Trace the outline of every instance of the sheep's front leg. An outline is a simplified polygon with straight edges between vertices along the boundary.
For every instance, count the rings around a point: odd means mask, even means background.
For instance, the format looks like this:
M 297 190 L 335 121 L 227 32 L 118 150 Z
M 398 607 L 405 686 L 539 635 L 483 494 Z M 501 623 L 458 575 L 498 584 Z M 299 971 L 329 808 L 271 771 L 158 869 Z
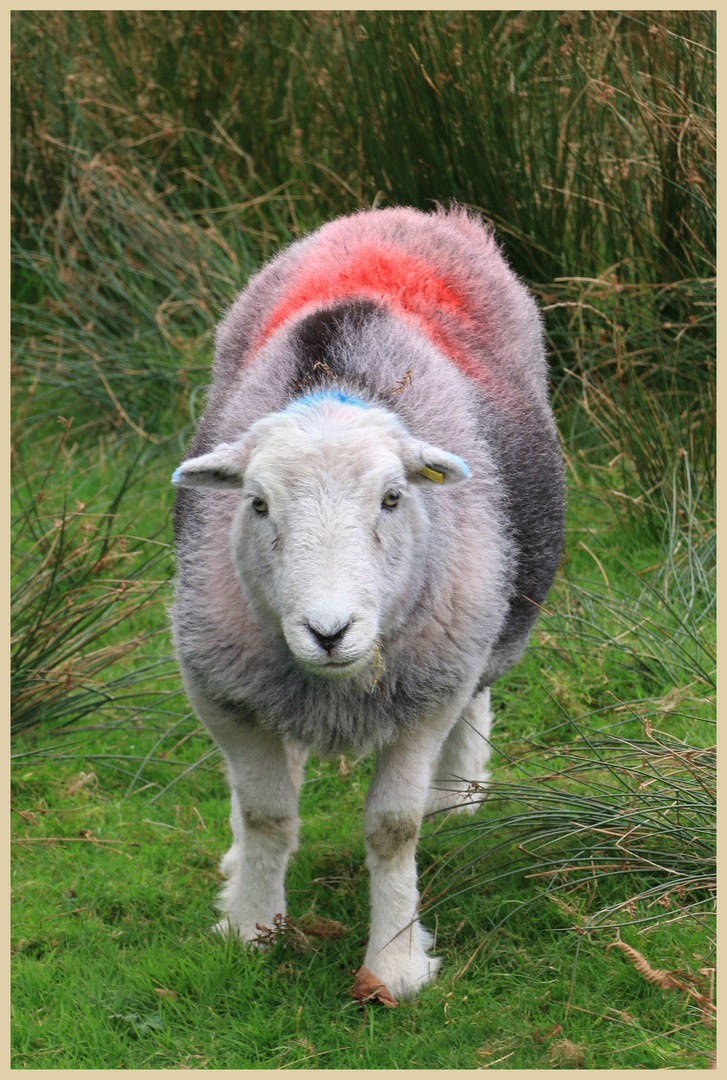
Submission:
M 421 820 L 433 765 L 453 717 L 444 715 L 435 722 L 402 736 L 378 755 L 374 775 L 366 798 L 365 819 L 365 836 L 371 888 L 371 922 L 369 942 L 364 963 L 397 997 L 410 998 L 435 977 L 440 961 L 426 954 L 433 938 L 417 919 L 418 900 L 417 877 L 415 856 Z
M 232 877 L 242 857 L 243 837 L 245 826 L 240 807 L 238 796 L 234 786 L 231 781 L 231 801 L 230 824 L 234 842 L 220 860 L 219 870 L 225 877 Z M 302 783 L 305 765 L 307 757 L 307 751 L 290 745 L 286 743 L 285 748 L 286 761 L 288 769 L 296 794 L 297 799 Z M 294 854 L 297 849 L 297 835 L 294 845 L 289 854 Z
M 258 925 L 272 928 L 275 915 L 286 913 L 284 881 L 289 856 L 296 849 L 298 829 L 298 796 L 306 754 L 284 744 L 283 740 L 251 722 L 241 721 L 195 696 L 193 700 L 196 710 L 221 748 L 227 761 L 231 796 L 231 819 L 233 842 L 220 867 L 229 877 L 221 892 L 219 904 L 223 917 L 214 929 L 222 933 L 232 932 L 243 941 L 254 941 L 260 934 Z
M 298 798 L 304 755 L 291 752 L 280 739 L 253 725 L 244 725 L 234 743 L 223 746 L 228 763 L 232 802 L 233 846 L 224 858 L 224 867 L 229 877 L 220 894 L 219 906 L 224 917 L 215 928 L 224 934 L 230 930 L 243 941 L 252 941 L 260 935 L 259 925 L 273 929 L 275 915 L 286 913 L 284 881 L 289 856 L 296 849 L 298 830 Z

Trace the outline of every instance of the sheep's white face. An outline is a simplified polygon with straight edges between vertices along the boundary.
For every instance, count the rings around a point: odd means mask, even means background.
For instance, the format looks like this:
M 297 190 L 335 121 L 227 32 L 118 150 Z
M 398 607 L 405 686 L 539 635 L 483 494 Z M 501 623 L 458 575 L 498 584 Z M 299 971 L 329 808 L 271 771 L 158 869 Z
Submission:
M 283 425 L 269 431 L 251 456 L 244 477 L 243 500 L 234 525 L 234 554 L 241 579 L 254 605 L 279 620 L 289 648 L 302 663 L 328 676 L 352 673 L 372 658 L 378 633 L 392 629 L 422 558 L 427 523 L 418 500 L 412 496 L 401 459 L 384 433 L 338 426 L 319 436 Z
M 465 479 L 468 473 L 462 460 L 411 438 L 394 415 L 382 409 L 366 408 L 320 393 L 257 423 L 240 442 L 184 463 L 175 474 L 176 482 L 201 486 L 241 487 L 242 497 L 232 528 L 232 549 L 237 571 L 248 599 L 262 619 L 279 627 L 294 657 L 308 669 L 330 678 L 350 675 L 377 659 L 377 640 L 402 626 L 419 591 L 427 549 L 428 521 L 417 484 L 428 483 L 435 487 Z

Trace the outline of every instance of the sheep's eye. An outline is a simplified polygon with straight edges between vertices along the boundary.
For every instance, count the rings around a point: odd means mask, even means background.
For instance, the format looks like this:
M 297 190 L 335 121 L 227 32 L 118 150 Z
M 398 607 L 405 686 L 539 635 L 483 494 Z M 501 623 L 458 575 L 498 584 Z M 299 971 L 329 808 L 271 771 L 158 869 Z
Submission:
M 400 498 L 400 493 L 390 489 L 385 495 L 382 501 L 382 507 L 389 510 L 393 509 L 398 505 Z
M 254 497 L 251 504 L 253 509 L 258 515 L 265 516 L 268 512 L 268 506 L 266 501 L 260 497 Z

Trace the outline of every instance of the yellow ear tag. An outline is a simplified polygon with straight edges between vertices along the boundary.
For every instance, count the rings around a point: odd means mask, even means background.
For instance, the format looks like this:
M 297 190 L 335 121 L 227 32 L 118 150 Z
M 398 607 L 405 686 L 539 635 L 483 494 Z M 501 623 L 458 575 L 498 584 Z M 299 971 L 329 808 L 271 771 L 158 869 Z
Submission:
M 445 479 L 444 474 L 428 467 L 429 466 L 425 466 L 418 472 L 429 479 L 438 483 L 443 484 Z

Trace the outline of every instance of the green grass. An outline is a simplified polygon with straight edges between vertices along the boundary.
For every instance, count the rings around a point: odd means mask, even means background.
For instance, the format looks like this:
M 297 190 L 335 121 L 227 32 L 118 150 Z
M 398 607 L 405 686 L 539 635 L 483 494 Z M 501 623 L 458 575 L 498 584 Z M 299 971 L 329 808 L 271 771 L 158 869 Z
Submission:
M 712 13 L 279 12 L 16 12 L 13 16 L 13 1061 L 15 1068 L 702 1068 L 713 1060 L 715 721 L 714 19 Z M 495 686 L 492 782 L 476 816 L 427 822 L 420 847 L 423 918 L 435 930 L 443 966 L 437 984 L 395 1011 L 354 1001 L 352 972 L 364 957 L 368 899 L 361 817 L 372 761 L 310 762 L 302 797 L 302 842 L 289 874 L 290 914 L 336 920 L 347 928 L 341 937 L 284 938 L 266 953 L 247 953 L 211 936 L 220 856 L 229 844 L 228 795 L 219 755 L 189 709 L 172 656 L 167 611 L 171 593 L 171 476 L 202 409 L 216 320 L 252 272 L 285 243 L 338 212 L 401 201 L 425 207 L 452 196 L 480 208 L 491 219 L 545 311 L 556 410 L 568 475 L 567 553 L 524 660 Z M 665 989 L 618 942 L 679 983 Z
M 584 932 L 590 907 L 634 894 L 630 880 L 591 879 L 584 893 L 557 893 L 548 881 L 521 870 L 507 877 L 495 873 L 468 892 L 458 892 L 425 918 L 436 929 L 445 967 L 436 987 L 393 1012 L 369 1005 L 366 1017 L 350 995 L 353 969 L 361 962 L 366 932 L 366 879 L 360 813 L 370 765 L 311 763 L 302 797 L 302 843 L 289 877 L 289 906 L 295 919 L 309 912 L 346 924 L 341 940 L 311 938 L 309 952 L 278 944 L 268 954 L 248 954 L 209 935 L 218 857 L 228 842 L 226 786 L 219 761 L 199 767 L 184 783 L 150 806 L 147 792 L 128 800 L 107 763 L 81 753 L 73 766 L 57 759 L 52 773 L 29 762 L 18 769 L 14 805 L 26 807 L 26 818 L 14 815 L 22 873 L 14 875 L 14 1067 L 176 1068 L 185 1065 L 225 1068 L 276 1067 L 474 1068 L 507 1056 L 507 1067 L 567 1066 L 571 1054 L 587 1067 L 699 1067 L 705 1065 L 712 1039 L 695 1006 L 646 983 L 617 951 L 605 954 L 614 932 Z M 709 935 L 709 904 L 703 904 L 703 921 L 692 916 L 676 938 L 666 919 L 656 921 L 648 898 L 632 903 L 631 923 L 622 934 L 658 967 L 697 969 L 705 964 L 705 942 Z M 152 736 L 131 729 L 105 741 L 119 766 L 151 749 Z M 442 850 L 442 834 L 428 827 L 422 845 L 422 881 L 426 890 Z M 170 759 L 199 757 L 201 742 L 194 734 Z M 673 893 L 668 915 L 682 919 L 690 898 Z M 164 784 L 175 765 L 159 761 L 147 775 Z M 524 717 L 502 714 L 502 725 L 522 726 Z M 70 843 L 34 844 L 43 837 L 69 838 Z M 497 815 L 485 810 L 477 820 L 481 827 Z M 495 860 L 480 853 L 480 869 Z M 457 855 L 454 870 L 470 856 Z

